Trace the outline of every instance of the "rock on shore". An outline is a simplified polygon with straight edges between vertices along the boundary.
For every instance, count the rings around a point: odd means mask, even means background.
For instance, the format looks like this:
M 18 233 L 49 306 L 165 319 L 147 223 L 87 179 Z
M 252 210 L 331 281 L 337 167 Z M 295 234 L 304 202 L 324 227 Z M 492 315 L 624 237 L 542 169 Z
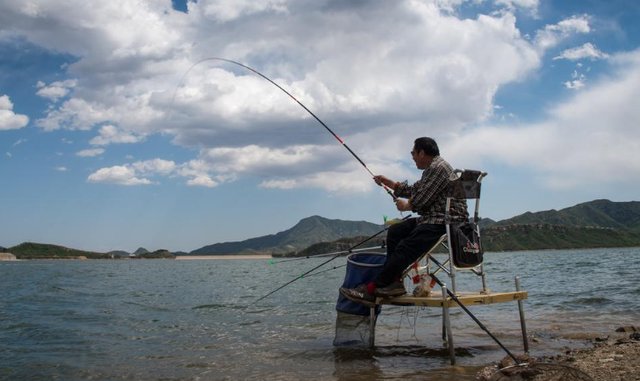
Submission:
M 565 379 L 586 380 L 590 379 L 596 381 L 640 381 L 640 328 L 630 326 L 619 328 L 609 336 L 596 338 L 591 340 L 593 347 L 585 349 L 571 350 L 555 356 L 536 359 L 524 359 L 520 360 L 534 365 L 530 368 L 538 371 L 529 372 L 525 370 L 519 371 L 497 373 L 499 368 L 512 364 L 512 360 L 507 357 L 498 364 L 493 364 L 484 368 L 477 374 L 476 379 L 481 381 L 498 380 L 502 381 L 523 380 L 557 380 L 549 372 L 545 372 L 543 366 L 535 366 L 536 363 L 549 363 L 577 369 L 577 375 L 589 375 L 585 378 L 562 378 Z

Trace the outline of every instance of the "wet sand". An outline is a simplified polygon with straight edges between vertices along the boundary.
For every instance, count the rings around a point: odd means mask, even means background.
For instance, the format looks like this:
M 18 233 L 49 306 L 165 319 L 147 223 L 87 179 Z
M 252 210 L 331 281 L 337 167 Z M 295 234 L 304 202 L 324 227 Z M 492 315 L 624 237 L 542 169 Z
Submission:
M 587 375 L 594 381 L 625 381 L 640 380 L 640 329 L 636 327 L 622 327 L 618 330 L 625 329 L 620 332 L 613 332 L 609 335 L 589 339 L 591 348 L 568 350 L 559 354 L 531 360 L 534 365 L 531 369 L 536 369 L 535 362 L 548 363 L 575 368 Z M 527 374 L 517 370 L 511 373 L 496 375 L 497 369 L 512 364 L 511 358 L 505 358 L 498 364 L 489 365 L 478 372 L 476 379 L 484 381 L 491 380 L 543 380 L 558 379 L 544 372 L 537 374 Z M 571 378 L 577 380 L 582 378 Z

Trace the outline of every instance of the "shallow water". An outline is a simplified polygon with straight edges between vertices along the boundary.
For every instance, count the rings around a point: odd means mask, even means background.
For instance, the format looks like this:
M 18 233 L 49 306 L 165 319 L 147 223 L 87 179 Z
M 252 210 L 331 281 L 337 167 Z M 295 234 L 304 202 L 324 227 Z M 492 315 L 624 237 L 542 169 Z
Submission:
M 441 315 L 438 309 L 384 306 L 376 331 L 375 350 L 333 348 L 335 304 L 344 273 L 344 267 L 299 280 L 255 305 L 254 300 L 326 260 L 312 259 L 271 265 L 269 260 L 212 260 L 34 261 L 0 262 L 0 380 L 297 380 L 305 378 L 317 380 L 472 380 L 479 365 L 504 358 L 504 352 L 460 309 L 452 310 L 453 339 L 458 351 L 458 365 L 452 368 L 441 340 Z M 583 337 L 608 334 L 619 325 L 638 325 L 640 314 L 640 285 L 637 274 L 640 270 L 640 248 L 617 249 L 542 251 L 485 254 L 489 287 L 496 292 L 514 290 L 514 276 L 519 274 L 523 288 L 530 292 L 525 308 L 533 355 L 552 354 L 567 346 L 584 346 Z M 514 353 L 523 352 L 516 302 L 496 305 L 472 307 L 471 311 Z M 472 283 L 462 281 L 458 287 L 463 290 L 479 290 L 479 280 Z M 343 257 L 324 267 L 329 268 L 345 264 Z

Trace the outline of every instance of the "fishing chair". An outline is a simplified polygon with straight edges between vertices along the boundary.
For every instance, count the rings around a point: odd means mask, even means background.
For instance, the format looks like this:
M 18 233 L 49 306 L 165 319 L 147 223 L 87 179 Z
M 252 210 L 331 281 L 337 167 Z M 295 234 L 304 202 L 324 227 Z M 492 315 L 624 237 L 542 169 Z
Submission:
M 478 225 L 481 181 L 488 173 L 474 170 L 462 170 L 456 169 L 451 178 L 446 202 L 445 219 L 446 232 L 433 247 L 426 252 L 411 266 L 405 270 L 403 277 L 408 276 L 412 281 L 414 285 L 419 285 L 414 292 L 414 296 L 427 296 L 430 290 L 435 284 L 435 280 L 430 278 L 442 271 L 450 278 L 450 290 L 456 294 L 456 276 L 458 272 L 466 271 L 482 278 L 482 293 L 488 293 L 485 274 L 483 267 L 483 252 L 480 240 L 480 231 Z M 467 222 L 459 223 L 451 223 L 450 209 L 452 199 L 476 200 L 473 215 Z M 445 252 L 439 251 L 439 247 L 444 247 Z M 443 257 L 443 260 L 438 260 L 438 256 Z

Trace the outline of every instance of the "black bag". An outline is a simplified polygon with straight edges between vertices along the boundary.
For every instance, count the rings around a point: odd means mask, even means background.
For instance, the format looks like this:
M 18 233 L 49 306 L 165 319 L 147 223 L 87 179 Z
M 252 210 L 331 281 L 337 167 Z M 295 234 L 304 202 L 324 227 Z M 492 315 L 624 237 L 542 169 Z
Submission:
M 463 223 L 461 224 L 454 224 L 450 225 L 450 234 L 453 263 L 456 267 L 463 268 L 467 268 L 474 267 L 482 263 L 483 259 L 483 251 L 480 239 L 479 228 L 476 223 Z

